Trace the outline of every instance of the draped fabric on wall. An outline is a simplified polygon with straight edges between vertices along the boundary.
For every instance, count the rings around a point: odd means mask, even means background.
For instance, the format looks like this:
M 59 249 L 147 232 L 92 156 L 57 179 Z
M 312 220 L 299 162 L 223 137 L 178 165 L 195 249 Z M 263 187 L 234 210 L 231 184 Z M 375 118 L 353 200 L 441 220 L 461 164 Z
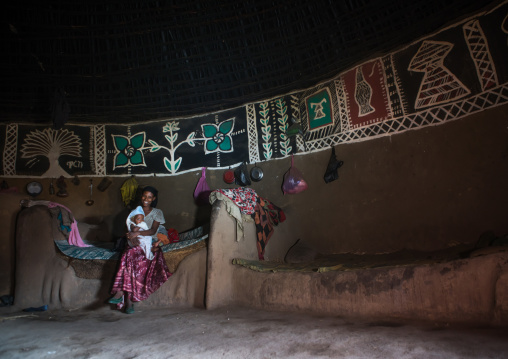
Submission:
M 48 177 L 81 175 L 102 176 L 126 176 L 134 174 L 175 175 L 203 167 L 224 168 L 243 162 L 252 163 L 286 157 L 296 153 L 308 153 L 328 148 L 336 144 L 360 141 L 443 123 L 508 102 L 508 4 L 504 3 L 491 11 L 473 16 L 394 52 L 367 61 L 313 87 L 228 110 L 184 119 L 176 118 L 137 123 L 88 125 L 68 124 L 59 129 L 44 126 L 12 123 L 0 125 L 0 141 L 5 144 L 1 150 L 1 175 L 6 176 L 37 176 Z M 300 130 L 293 132 L 287 129 L 296 126 Z

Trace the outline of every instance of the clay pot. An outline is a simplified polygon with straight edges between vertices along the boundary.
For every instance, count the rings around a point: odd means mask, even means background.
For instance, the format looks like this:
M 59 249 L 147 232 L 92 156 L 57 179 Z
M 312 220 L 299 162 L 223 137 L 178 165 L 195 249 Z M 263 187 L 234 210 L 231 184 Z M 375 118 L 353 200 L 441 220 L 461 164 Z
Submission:
M 231 184 L 235 182 L 235 176 L 233 171 L 232 170 L 228 170 L 224 172 L 223 177 L 224 182 L 228 184 Z

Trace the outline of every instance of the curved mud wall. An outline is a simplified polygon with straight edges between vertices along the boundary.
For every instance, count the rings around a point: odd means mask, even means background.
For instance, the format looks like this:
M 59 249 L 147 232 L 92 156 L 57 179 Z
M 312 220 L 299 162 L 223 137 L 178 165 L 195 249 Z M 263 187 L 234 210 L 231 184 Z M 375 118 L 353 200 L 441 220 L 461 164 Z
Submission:
M 392 252 L 404 248 L 430 251 L 463 243 L 474 244 L 483 232 L 490 230 L 499 235 L 508 233 L 507 215 L 508 191 L 508 106 L 504 105 L 453 122 L 358 143 L 335 146 L 338 159 L 344 161 L 337 181 L 325 184 L 323 177 L 330 154 L 328 150 L 295 157 L 295 165 L 303 174 L 309 185 L 308 191 L 295 195 L 283 195 L 281 189 L 284 173 L 290 168 L 291 158 L 258 163 L 265 173 L 263 179 L 251 186 L 260 196 L 270 200 L 284 209 L 288 220 L 275 229 L 277 235 L 268 243 L 266 257 L 270 259 L 281 259 L 292 244 L 299 238 L 313 245 L 318 251 L 330 253 L 352 252 L 359 253 Z M 79 221 L 95 223 L 103 222 L 112 234 L 112 240 L 122 235 L 124 222 L 127 211 L 121 200 L 120 188 L 126 178 L 111 178 L 113 183 L 104 193 L 93 189 L 94 206 L 84 205 L 89 196 L 89 178 L 83 177 L 77 187 L 66 179 L 69 195 L 66 199 L 48 194 L 50 179 L 40 179 L 45 191 L 36 199 L 56 201 L 69 207 Z M 199 207 L 193 203 L 193 191 L 201 175 L 200 170 L 172 177 L 136 177 L 139 184 L 153 185 L 159 189 L 159 207 L 164 211 L 168 227 L 182 231 L 209 221 L 211 206 Z M 7 185 L 20 189 L 18 194 L 0 193 L 0 213 L 10 219 L 8 227 L 0 236 L 1 254 L 1 295 L 13 292 L 14 217 L 19 210 L 19 200 L 27 197 L 24 187 L 31 179 L 6 178 Z M 222 180 L 223 170 L 207 171 L 207 180 L 210 188 L 233 188 Z M 93 178 L 95 187 L 102 178 Z

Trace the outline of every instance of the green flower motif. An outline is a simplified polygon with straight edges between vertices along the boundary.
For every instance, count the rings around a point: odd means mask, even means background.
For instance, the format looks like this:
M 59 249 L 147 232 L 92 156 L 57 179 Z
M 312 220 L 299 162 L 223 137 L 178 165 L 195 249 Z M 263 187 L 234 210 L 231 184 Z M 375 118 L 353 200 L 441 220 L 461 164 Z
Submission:
M 216 152 L 233 152 L 233 144 L 231 136 L 231 133 L 234 127 L 234 118 L 222 122 L 218 125 L 212 124 L 205 124 L 201 125 L 203 133 L 205 140 L 205 154 Z
M 129 137 L 118 135 L 112 135 L 115 148 L 117 152 L 114 158 L 114 163 L 113 170 L 118 167 L 119 168 L 129 166 L 146 166 L 143 154 L 141 150 L 145 142 L 145 132 L 141 132 Z

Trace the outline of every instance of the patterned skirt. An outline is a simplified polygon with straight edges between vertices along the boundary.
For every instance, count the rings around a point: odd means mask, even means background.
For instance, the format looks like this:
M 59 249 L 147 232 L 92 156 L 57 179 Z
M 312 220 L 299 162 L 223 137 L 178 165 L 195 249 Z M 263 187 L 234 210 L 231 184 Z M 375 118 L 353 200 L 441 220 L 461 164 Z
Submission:
M 145 300 L 163 284 L 167 281 L 172 274 L 168 268 L 162 251 L 156 251 L 152 260 L 147 259 L 142 248 L 138 246 L 133 248 L 127 246 L 121 257 L 118 271 L 114 281 L 111 293 L 113 294 L 121 290 L 127 293 L 131 301 L 136 302 Z

